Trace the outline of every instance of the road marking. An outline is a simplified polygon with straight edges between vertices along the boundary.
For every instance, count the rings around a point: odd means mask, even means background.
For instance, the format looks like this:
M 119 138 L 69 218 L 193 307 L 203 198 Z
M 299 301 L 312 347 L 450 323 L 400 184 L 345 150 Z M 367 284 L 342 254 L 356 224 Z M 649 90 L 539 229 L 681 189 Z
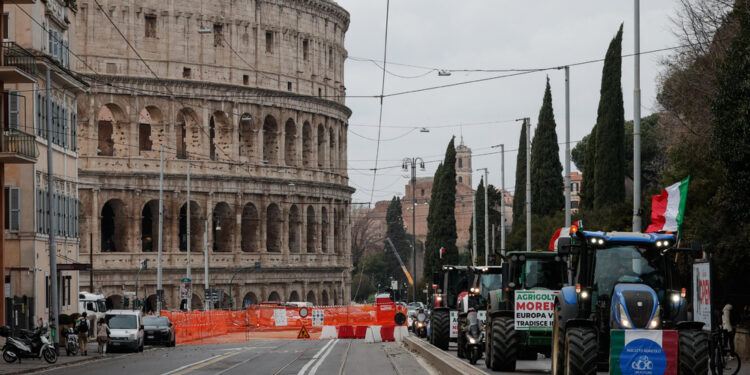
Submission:
M 240 352 L 235 352 L 222 355 L 216 355 L 200 361 L 190 364 L 181 367 L 162 374 L 160 375 L 182 375 L 201 368 L 231 357 L 240 354 Z
M 297 375 L 304 375 L 307 370 L 319 357 L 326 349 L 333 346 L 338 340 L 339 339 L 334 339 L 336 340 L 331 340 L 325 345 L 306 363 L 298 373 Z
M 311 370 L 308 375 L 312 375 L 316 374 L 317 371 L 320 366 L 324 361 L 325 359 L 330 353 L 335 346 L 335 344 L 330 346 L 323 356 L 322 356 Z

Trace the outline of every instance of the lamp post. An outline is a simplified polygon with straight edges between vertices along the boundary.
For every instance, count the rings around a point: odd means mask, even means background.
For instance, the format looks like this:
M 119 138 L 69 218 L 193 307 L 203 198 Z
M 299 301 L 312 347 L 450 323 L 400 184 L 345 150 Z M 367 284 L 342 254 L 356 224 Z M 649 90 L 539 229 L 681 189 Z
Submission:
M 412 272 L 415 279 L 416 279 L 416 201 L 415 197 L 416 183 L 416 170 L 417 162 L 419 162 L 421 172 L 425 170 L 425 165 L 424 160 L 420 157 L 414 157 L 412 158 L 403 158 L 402 169 L 405 173 L 410 165 L 411 169 L 412 210 Z M 413 288 L 412 302 L 416 301 L 416 280 L 414 281 Z
M 232 286 L 234 278 L 235 278 L 237 274 L 244 270 L 255 270 L 257 271 L 261 269 L 261 263 L 259 262 L 255 262 L 253 266 L 245 267 L 240 268 L 235 271 L 230 280 L 229 287 L 229 303 L 230 311 L 233 307 Z
M 135 307 L 135 302 L 136 301 L 138 301 L 138 292 L 139 276 L 142 270 L 143 270 L 147 269 L 147 265 L 148 259 L 144 259 L 141 263 L 138 269 L 135 286 L 135 300 L 133 303 L 133 307 Z

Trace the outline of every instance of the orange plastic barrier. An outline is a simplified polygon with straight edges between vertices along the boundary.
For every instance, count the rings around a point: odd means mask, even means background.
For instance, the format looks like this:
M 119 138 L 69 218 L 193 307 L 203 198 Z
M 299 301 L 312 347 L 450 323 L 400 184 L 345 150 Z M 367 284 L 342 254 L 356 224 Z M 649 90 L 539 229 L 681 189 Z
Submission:
M 394 325 L 386 325 L 381 327 L 381 331 L 380 332 L 382 341 L 386 342 L 389 341 L 395 341 L 394 333 L 395 327 Z

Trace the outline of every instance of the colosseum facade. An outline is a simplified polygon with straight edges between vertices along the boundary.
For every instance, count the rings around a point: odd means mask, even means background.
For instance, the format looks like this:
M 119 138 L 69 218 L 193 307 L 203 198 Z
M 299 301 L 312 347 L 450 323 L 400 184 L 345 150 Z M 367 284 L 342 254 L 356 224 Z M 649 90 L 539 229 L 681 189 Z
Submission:
M 79 11 L 74 20 L 75 41 L 70 49 L 84 60 L 74 67 L 93 82 L 89 93 L 78 99 L 79 165 L 81 212 L 81 258 L 93 257 L 93 291 L 104 293 L 115 308 L 137 288 L 138 297 L 149 296 L 149 306 L 155 306 L 158 237 L 162 236 L 164 301 L 167 310 L 180 307 L 180 280 L 186 277 L 189 262 L 193 287 L 192 308 L 205 306 L 204 285 L 223 290 L 220 306 L 228 305 L 230 285 L 234 306 L 267 300 L 341 304 L 350 302 L 350 205 L 353 189 L 349 187 L 346 167 L 347 124 L 351 111 L 344 105 L 344 38 L 350 15 L 332 0 L 100 0 L 101 10 L 95 1 L 79 0 Z M 164 154 L 163 205 L 163 230 L 159 234 L 160 153 Z M 130 49 L 109 18 L 133 45 L 148 66 Z M 81 273 L 81 290 L 89 289 L 89 275 Z M 209 265 L 209 280 L 204 279 L 205 257 Z M 147 259 L 149 267 L 138 274 L 138 267 Z M 188 165 L 190 169 L 190 204 L 188 200 Z M 251 270 L 256 261 L 261 263 L 261 270 Z

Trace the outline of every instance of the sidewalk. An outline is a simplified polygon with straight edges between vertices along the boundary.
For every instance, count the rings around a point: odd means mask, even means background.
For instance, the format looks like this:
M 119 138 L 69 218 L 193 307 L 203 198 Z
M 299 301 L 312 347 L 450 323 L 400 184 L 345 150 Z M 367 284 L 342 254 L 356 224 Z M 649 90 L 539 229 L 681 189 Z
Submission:
M 0 375 L 23 374 L 81 363 L 90 362 L 103 359 L 101 355 L 97 353 L 97 344 L 90 342 L 88 346 L 88 356 L 83 356 L 79 355 L 75 356 L 67 356 L 64 348 L 60 348 L 58 359 L 55 364 L 49 364 L 43 359 L 22 359 L 20 364 L 18 360 L 13 363 L 8 363 L 0 358 Z M 104 358 L 122 355 L 121 353 L 108 354 Z

